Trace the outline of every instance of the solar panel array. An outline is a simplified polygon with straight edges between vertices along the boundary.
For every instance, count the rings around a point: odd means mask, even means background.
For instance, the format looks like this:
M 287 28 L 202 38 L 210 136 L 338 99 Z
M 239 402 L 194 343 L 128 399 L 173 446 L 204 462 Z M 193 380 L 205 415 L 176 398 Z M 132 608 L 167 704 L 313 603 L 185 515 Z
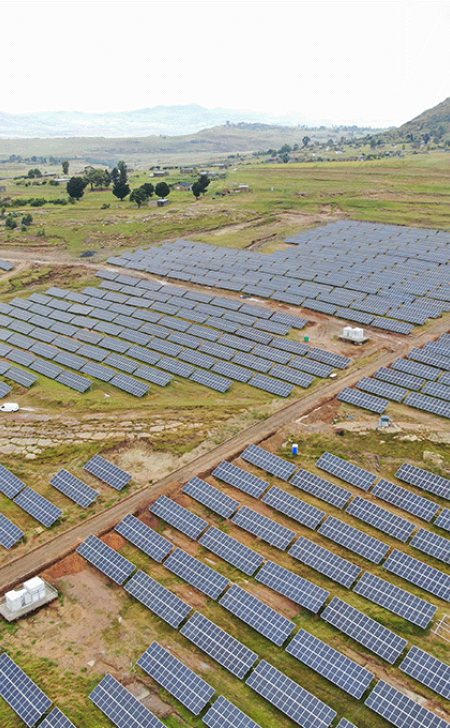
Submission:
M 409 539 L 416 527 L 414 523 L 410 522 L 403 518 L 382 507 L 377 504 L 360 497 L 355 497 L 346 509 L 346 512 L 363 521 L 386 533 L 400 541 L 405 542 Z
M 127 473 L 114 464 L 99 455 L 95 455 L 84 465 L 84 469 L 99 479 L 116 489 L 120 490 L 128 484 L 131 479 L 131 475 Z
M 158 499 L 149 509 L 153 514 L 161 518 L 191 538 L 196 539 L 203 533 L 208 526 L 208 522 L 177 503 L 166 496 L 162 495 Z
M 391 723 L 396 728 L 425 728 L 449 728 L 450 724 L 433 713 L 426 708 L 391 685 L 381 680 L 380 680 L 365 702 L 368 707 Z
M 23 536 L 24 532 L 2 513 L 0 513 L 0 545 L 8 549 L 12 548 Z
M 290 635 L 295 627 L 294 623 L 236 584 L 233 584 L 219 601 L 222 606 L 275 644 L 281 646 Z
M 89 695 L 90 700 L 119 728 L 164 728 L 164 724 L 131 693 L 112 676 L 108 673 L 103 679 Z
M 301 536 L 289 550 L 289 554 L 296 559 L 344 586 L 350 588 L 363 570 L 358 566 L 318 544 L 302 536 Z
M 407 641 L 365 614 L 337 597 L 331 601 L 320 616 L 326 621 L 391 664 L 394 664 L 407 646 Z
M 232 522 L 273 546 L 282 550 L 286 549 L 296 536 L 295 532 L 285 526 L 262 514 L 244 505 L 232 518 Z
M 199 540 L 200 544 L 239 569 L 249 576 L 253 575 L 255 572 L 264 561 L 264 557 L 228 534 L 215 527 L 211 527 Z
M 440 660 L 414 645 L 408 652 L 405 658 L 400 665 L 400 669 L 435 692 L 447 699 L 450 697 L 450 666 L 444 663 Z
M 263 449 L 257 445 L 251 444 L 241 454 L 241 458 L 250 463 L 259 467 L 264 470 L 281 479 L 286 481 L 290 479 L 297 468 L 295 464 L 288 461 Z
M 158 562 L 162 562 L 167 555 L 174 549 L 174 545 L 167 539 L 155 531 L 132 514 L 128 514 L 115 528 L 116 531 L 146 554 Z
M 187 494 L 209 508 L 214 512 L 225 518 L 230 518 L 240 506 L 239 502 L 195 475 L 183 488 L 183 492 Z
M 315 465 L 320 468 L 333 475 L 365 491 L 369 490 L 374 484 L 376 479 L 375 475 L 329 452 L 325 452 L 319 459 Z
M 18 493 L 26 487 L 25 484 L 10 471 L 2 465 L 0 465 L 0 492 L 5 495 L 9 498 L 13 499 Z
M 186 603 L 176 595 L 161 584 L 142 571 L 138 571 L 125 585 L 125 590 L 137 599 L 149 609 L 155 613 L 174 628 L 178 628 L 192 610 L 192 607 Z
M 99 493 L 65 469 L 61 469 L 51 480 L 50 483 L 58 490 L 82 507 L 86 508 L 94 502 L 99 495 Z
M 411 546 L 445 563 L 450 564 L 450 540 L 428 530 L 421 528 L 415 535 L 411 542 Z
M 306 470 L 299 469 L 290 480 L 291 484 L 320 499 L 340 509 L 344 508 L 352 496 L 351 491 L 347 490 L 342 487 L 328 481 Z
M 329 596 L 329 592 L 304 578 L 273 562 L 267 561 L 255 577 L 257 581 L 264 584 L 279 593 L 287 597 L 296 603 L 310 610 L 311 612 L 316 613 L 320 610 Z
M 444 498 L 450 499 L 450 481 L 429 471 L 407 463 L 404 463 L 395 474 L 397 478 L 407 483 Z
M 269 483 L 263 480 L 257 476 L 227 461 L 223 461 L 213 472 L 213 476 L 224 481 L 228 484 L 232 485 L 242 491 L 257 498 L 259 498 L 265 490 L 269 487 Z
M 374 563 L 380 563 L 386 555 L 389 550 L 389 546 L 383 542 L 356 528 L 330 515 L 319 529 L 320 533 L 336 543 L 341 545 Z
M 229 585 L 229 580 L 210 567 L 181 549 L 177 548 L 174 552 L 171 553 L 164 563 L 165 567 L 213 599 L 217 599 Z
M 76 726 L 71 722 L 59 708 L 54 708 L 48 716 L 44 720 L 40 725 L 40 728 L 76 728 Z
M 383 479 L 381 479 L 372 490 L 373 495 L 427 521 L 431 521 L 439 509 L 439 505 L 407 489 Z
M 76 549 L 79 554 L 119 585 L 123 584 L 126 580 L 135 570 L 136 566 L 93 534 L 92 534 Z
M 137 664 L 152 678 L 178 700 L 195 715 L 199 714 L 205 707 L 216 691 L 202 679 L 169 652 L 156 642 L 153 642 L 143 655 L 138 659 Z
M 40 494 L 29 487 L 24 487 L 14 499 L 14 502 L 46 527 L 50 527 L 59 519 L 63 512 L 60 508 L 56 506 Z
M 202 719 L 205 724 L 209 728 L 259 728 L 261 727 L 223 696 L 219 696 L 218 698 Z
M 3 652 L 0 656 L 0 696 L 4 699 L 27 726 L 32 727 L 38 722 L 51 706 L 52 702 L 46 695 L 9 656 L 7 653 Z
M 349 658 L 306 631 L 301 629 L 295 636 L 289 644 L 286 651 L 343 690 L 357 699 L 361 698 L 374 678 L 373 674 Z
M 450 576 L 440 570 L 413 557 L 408 554 L 398 550 L 393 550 L 383 565 L 384 568 L 408 581 L 413 584 L 446 601 L 450 601 Z
M 412 623 L 424 628 L 428 626 L 432 620 L 437 610 L 436 606 L 405 590 L 369 572 L 365 572 L 362 577 L 354 587 L 354 591 L 375 603 L 402 617 Z

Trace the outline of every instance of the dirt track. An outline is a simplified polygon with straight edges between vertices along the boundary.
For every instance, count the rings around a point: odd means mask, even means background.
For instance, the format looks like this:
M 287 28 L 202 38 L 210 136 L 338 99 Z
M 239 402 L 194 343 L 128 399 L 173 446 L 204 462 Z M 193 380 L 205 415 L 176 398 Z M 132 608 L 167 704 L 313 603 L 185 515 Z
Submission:
M 261 442 L 292 421 L 312 411 L 333 398 L 346 386 L 352 386 L 364 376 L 371 376 L 380 366 L 389 366 L 395 359 L 404 355 L 415 346 L 423 346 L 427 341 L 432 340 L 448 330 L 450 324 L 446 316 L 434 324 L 428 331 L 418 335 L 406 337 L 395 351 L 382 354 L 374 360 L 360 368 L 354 367 L 347 373 L 336 380 L 328 380 L 316 391 L 290 403 L 280 410 L 265 419 L 219 445 L 163 479 L 134 493 L 103 512 L 85 520 L 51 540 L 0 568 L 0 591 L 3 592 L 48 567 L 72 551 L 91 533 L 99 535 L 111 529 L 128 513 L 134 513 L 146 507 L 149 502 L 161 494 L 166 487 L 180 481 L 187 481 L 194 475 L 200 476 L 209 472 L 222 460 L 233 458 L 249 444 Z

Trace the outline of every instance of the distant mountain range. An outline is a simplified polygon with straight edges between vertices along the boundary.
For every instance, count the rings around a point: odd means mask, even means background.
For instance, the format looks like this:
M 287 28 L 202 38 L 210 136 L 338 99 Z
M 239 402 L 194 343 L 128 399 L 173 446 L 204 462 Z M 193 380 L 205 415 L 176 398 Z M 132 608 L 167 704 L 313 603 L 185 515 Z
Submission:
M 116 138 L 145 137 L 155 135 L 172 136 L 193 134 L 204 129 L 224 125 L 228 122 L 235 124 L 241 122 L 288 126 L 299 126 L 299 118 L 287 115 L 272 115 L 256 112 L 220 108 L 208 109 L 196 104 L 181 106 L 159 106 L 132 111 L 95 113 L 72 111 L 40 112 L 25 114 L 13 114 L 0 112 L 0 138 L 8 139 L 27 138 L 97 137 Z
M 396 129 L 394 134 L 406 139 L 408 135 L 412 135 L 415 140 L 419 140 L 421 136 L 428 134 L 432 137 L 448 138 L 450 135 L 450 97 L 434 107 L 425 111 L 418 116 L 406 123 Z

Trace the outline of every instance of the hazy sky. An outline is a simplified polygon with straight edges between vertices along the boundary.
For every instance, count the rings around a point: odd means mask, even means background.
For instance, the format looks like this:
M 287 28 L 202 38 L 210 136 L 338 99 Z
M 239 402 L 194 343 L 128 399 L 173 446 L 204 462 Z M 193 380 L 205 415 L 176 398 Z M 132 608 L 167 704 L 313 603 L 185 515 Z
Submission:
M 196 103 L 210 108 L 221 107 L 294 114 L 300 122 L 358 123 L 365 125 L 399 125 L 450 96 L 450 2 L 428 0 L 289 1 L 257 0 L 165 0 L 161 2 L 57 0 L 51 1 L 0 0 L 2 73 L 0 112 L 65 110 L 96 111 L 130 110 L 147 107 Z

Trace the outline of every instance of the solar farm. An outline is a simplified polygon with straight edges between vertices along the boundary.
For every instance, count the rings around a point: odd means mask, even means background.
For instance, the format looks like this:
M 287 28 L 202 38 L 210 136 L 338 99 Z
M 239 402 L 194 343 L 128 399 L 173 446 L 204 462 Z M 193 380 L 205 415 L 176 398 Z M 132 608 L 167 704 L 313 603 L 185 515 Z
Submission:
M 25 463 L 0 455 L 0 582 L 16 589 L 19 575 L 40 574 L 59 589 L 60 599 L 3 631 L 0 643 L 0 724 L 4 728 L 179 728 L 183 726 L 219 728 L 450 728 L 450 476 L 447 421 L 450 417 L 450 233 L 342 220 L 289 237 L 278 251 L 263 254 L 180 240 L 108 258 L 85 287 L 51 286 L 0 302 L 0 396 L 34 404 L 54 386 L 78 413 L 103 396 L 109 420 L 115 418 L 114 396 L 130 416 L 113 448 L 103 436 L 100 420 L 95 441 Z M 138 461 L 133 422 L 141 413 L 186 406 L 182 397 L 208 398 L 219 414 L 231 402 L 251 403 L 253 393 L 260 406 L 251 425 L 211 439 L 190 457 L 172 459 L 156 475 Z M 344 322 L 364 326 L 369 341 L 365 349 L 337 338 Z M 391 427 L 381 428 L 380 415 L 391 417 Z

